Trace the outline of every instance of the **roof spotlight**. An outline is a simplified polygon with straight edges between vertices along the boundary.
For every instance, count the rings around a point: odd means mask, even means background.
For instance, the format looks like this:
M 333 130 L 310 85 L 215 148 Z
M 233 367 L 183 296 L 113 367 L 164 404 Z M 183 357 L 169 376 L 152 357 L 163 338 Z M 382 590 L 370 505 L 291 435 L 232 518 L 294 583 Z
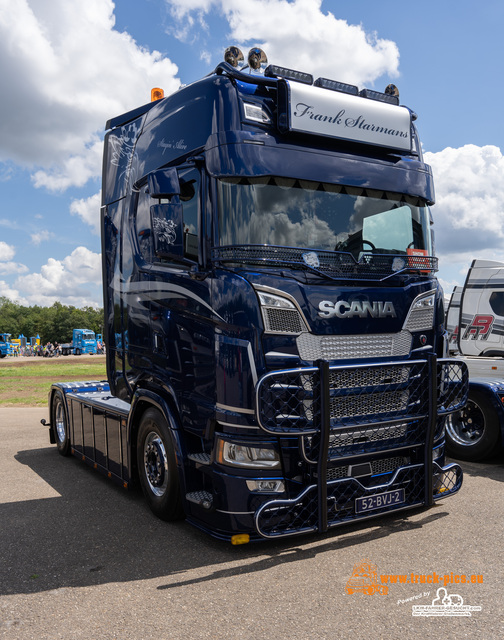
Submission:
M 244 58 L 242 51 L 238 47 L 234 46 L 230 46 L 225 50 L 224 57 L 224 61 L 234 67 L 237 67 L 239 62 L 243 62 Z
M 263 50 L 257 47 L 255 47 L 249 50 L 248 57 L 248 64 L 251 69 L 258 70 L 262 67 L 260 66 L 268 63 L 267 57 Z
M 385 94 L 394 96 L 398 98 L 399 98 L 399 90 L 396 85 L 392 84 L 389 84 L 385 89 Z

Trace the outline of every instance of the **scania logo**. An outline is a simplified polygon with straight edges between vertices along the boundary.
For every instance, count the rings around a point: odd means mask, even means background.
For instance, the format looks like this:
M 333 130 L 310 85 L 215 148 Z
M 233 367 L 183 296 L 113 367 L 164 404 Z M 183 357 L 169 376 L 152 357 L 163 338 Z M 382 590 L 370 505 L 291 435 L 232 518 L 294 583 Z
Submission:
M 376 301 L 372 302 L 355 300 L 351 302 L 340 300 L 334 303 L 329 301 L 323 301 L 319 303 L 319 316 L 323 318 L 330 318 L 337 317 L 343 319 L 357 317 L 364 318 L 368 317 L 377 318 L 396 317 L 396 313 L 392 302 L 384 301 Z

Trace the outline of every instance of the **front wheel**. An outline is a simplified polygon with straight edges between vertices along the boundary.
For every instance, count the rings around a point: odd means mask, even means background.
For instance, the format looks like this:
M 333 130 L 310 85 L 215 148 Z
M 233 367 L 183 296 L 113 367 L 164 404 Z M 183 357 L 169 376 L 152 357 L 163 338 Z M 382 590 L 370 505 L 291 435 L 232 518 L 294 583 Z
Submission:
M 70 452 L 70 438 L 69 427 L 65 403 L 63 396 L 61 391 L 56 391 L 53 395 L 51 407 L 51 420 L 56 438 L 56 443 L 59 454 L 64 456 L 68 456 Z
M 171 521 L 181 519 L 184 515 L 181 503 L 180 485 L 173 443 L 166 419 L 157 409 L 151 408 L 146 411 L 142 418 L 138 432 L 137 447 L 137 460 L 140 482 L 142 490 L 152 512 L 162 520 Z
M 500 443 L 500 424 L 499 417 L 490 400 L 480 392 L 471 390 L 465 407 L 461 410 L 450 415 L 447 420 L 446 429 L 446 448 L 448 455 L 461 460 L 476 461 L 486 458 L 495 453 Z

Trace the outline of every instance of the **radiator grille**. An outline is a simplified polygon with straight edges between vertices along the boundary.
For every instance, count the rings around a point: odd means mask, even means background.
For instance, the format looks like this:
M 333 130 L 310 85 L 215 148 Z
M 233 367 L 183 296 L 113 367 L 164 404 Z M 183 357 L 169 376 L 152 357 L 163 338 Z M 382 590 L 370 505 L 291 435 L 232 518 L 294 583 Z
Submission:
M 284 309 L 267 307 L 263 309 L 263 316 L 266 332 L 275 333 L 279 333 L 298 334 L 302 332 L 306 329 L 305 325 L 300 316 L 299 312 L 295 309 Z
M 375 394 L 351 396 L 346 396 L 332 399 L 330 405 L 330 417 L 339 420 L 349 417 L 353 417 L 364 416 L 370 414 L 380 414 L 405 411 L 407 407 L 409 395 L 407 391 L 394 391 Z
M 346 359 L 364 359 L 373 358 L 404 357 L 410 354 L 412 339 L 410 331 L 402 331 L 394 334 L 324 336 L 311 334 L 306 332 L 301 334 L 297 339 L 297 346 L 301 359 L 306 361 Z

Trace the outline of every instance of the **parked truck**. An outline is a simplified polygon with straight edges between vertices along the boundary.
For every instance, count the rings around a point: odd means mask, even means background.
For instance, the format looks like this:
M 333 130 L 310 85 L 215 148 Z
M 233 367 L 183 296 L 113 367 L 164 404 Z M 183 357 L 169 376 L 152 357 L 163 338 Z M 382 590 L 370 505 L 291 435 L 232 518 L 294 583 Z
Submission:
M 0 358 L 4 358 L 8 355 L 13 354 L 12 346 L 10 340 L 11 334 L 7 333 L 0 333 Z
M 463 406 L 467 393 L 467 371 L 464 363 L 446 358 L 443 294 L 436 279 L 429 205 L 435 201 L 431 168 L 424 163 L 412 110 L 400 105 L 395 86 L 380 93 L 270 64 L 262 73 L 263 51 L 252 49 L 246 66 L 240 67 L 241 52 L 232 47 L 213 73 L 173 94 L 111 119 L 106 126 L 101 217 L 107 382 L 54 383 L 49 394 L 50 439 L 64 456 L 71 453 L 128 488 L 137 478 L 153 513 L 166 521 L 182 517 L 211 535 L 235 544 L 328 529 L 360 519 L 431 504 L 458 491 L 462 482 L 461 466 L 444 461 L 444 432 L 447 415 Z
M 87 329 L 73 329 L 72 343 L 61 344 L 61 351 L 62 355 L 66 355 L 97 354 L 97 341 L 94 331 Z
M 459 459 L 476 461 L 492 456 L 500 451 L 504 442 L 504 263 L 479 259 L 472 262 L 463 287 L 454 287 L 447 313 L 448 329 L 451 334 L 451 349 L 461 357 L 468 367 L 470 379 L 468 402 L 464 408 L 450 416 L 447 423 L 447 448 L 451 456 Z

